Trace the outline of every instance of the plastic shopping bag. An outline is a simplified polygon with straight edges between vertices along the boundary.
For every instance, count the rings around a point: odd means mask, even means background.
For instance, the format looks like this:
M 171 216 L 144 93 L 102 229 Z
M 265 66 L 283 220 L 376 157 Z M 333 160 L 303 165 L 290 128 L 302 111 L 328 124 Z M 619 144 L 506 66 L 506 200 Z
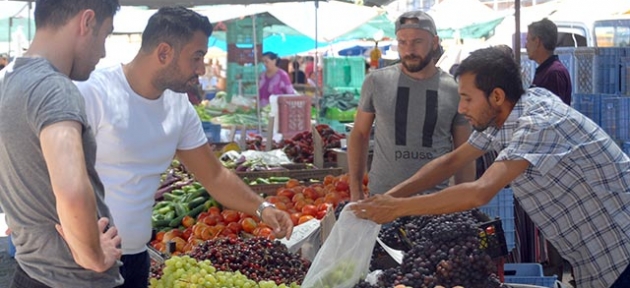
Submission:
M 333 228 L 331 233 L 320 249 L 313 262 L 301 286 L 304 288 L 348 288 L 352 287 L 362 279 L 364 279 L 368 273 L 372 252 L 381 226 L 371 221 L 357 218 L 350 208 L 353 204 L 348 204 L 342 211 L 339 218 Z

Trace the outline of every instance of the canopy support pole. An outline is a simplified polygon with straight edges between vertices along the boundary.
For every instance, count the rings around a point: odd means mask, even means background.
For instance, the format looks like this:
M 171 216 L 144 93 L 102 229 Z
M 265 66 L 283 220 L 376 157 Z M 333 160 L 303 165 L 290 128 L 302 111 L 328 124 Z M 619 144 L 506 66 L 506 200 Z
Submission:
M 258 41 L 257 37 L 256 14 L 251 16 L 252 20 L 253 34 L 253 39 L 252 37 L 254 43 L 253 47 L 254 57 L 255 78 L 256 90 L 256 95 L 258 127 L 258 133 L 262 136 L 262 125 L 260 99 L 259 87 L 258 66 L 258 49 L 257 45 Z M 271 141 L 267 143 L 272 143 Z
M 315 100 L 316 114 L 317 112 L 316 119 L 316 123 L 320 124 L 320 108 L 321 110 L 320 103 L 320 93 L 321 92 L 323 98 L 323 91 L 320 92 L 319 82 L 319 73 L 318 64 L 319 60 L 318 41 L 318 16 L 319 0 L 314 0 L 315 8 L 315 55 L 314 60 L 313 71 L 315 78 L 314 82 L 315 84 L 315 94 L 313 98 Z

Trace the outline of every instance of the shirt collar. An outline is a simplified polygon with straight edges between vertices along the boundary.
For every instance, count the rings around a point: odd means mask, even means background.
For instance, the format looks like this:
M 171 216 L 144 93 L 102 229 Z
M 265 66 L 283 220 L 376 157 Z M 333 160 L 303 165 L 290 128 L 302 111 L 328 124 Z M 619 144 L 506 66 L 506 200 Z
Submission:
M 551 64 L 560 58 L 556 55 L 553 55 L 548 58 L 536 68 L 536 72 L 546 69 L 550 66 L 553 65 Z

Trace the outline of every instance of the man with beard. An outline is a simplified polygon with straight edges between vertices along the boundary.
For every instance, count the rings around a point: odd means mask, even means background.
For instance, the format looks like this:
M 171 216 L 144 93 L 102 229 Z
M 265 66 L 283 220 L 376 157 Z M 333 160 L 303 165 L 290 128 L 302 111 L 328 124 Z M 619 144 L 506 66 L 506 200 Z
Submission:
M 385 193 L 360 202 L 352 207 L 358 217 L 370 219 L 378 223 L 386 223 L 403 216 L 444 214 L 467 210 L 487 204 L 506 184 L 511 184 L 515 197 L 543 234 L 573 266 L 577 287 L 630 287 L 630 174 L 630 160 L 603 129 L 585 116 L 563 103 L 560 98 L 543 88 L 523 89 L 520 68 L 514 59 L 499 48 L 493 47 L 475 51 L 462 62 L 456 73 L 459 81 L 460 101 L 458 111 L 464 115 L 476 130 L 460 148 L 427 164 L 412 177 Z M 500 151 L 496 160 L 478 180 L 449 187 L 437 193 L 406 198 L 416 192 L 429 189 L 491 149 Z
M 457 85 L 452 76 L 435 66 L 435 56 L 439 50 L 439 41 L 433 19 L 426 13 L 419 11 L 405 12 L 396 20 L 395 27 L 400 63 L 371 72 L 366 78 L 363 84 L 359 106 L 352 131 L 350 135 L 348 148 L 351 197 L 353 202 L 362 199 L 370 194 L 382 194 L 409 177 L 426 163 L 462 145 L 471 133 L 471 127 L 462 116 L 457 113 L 458 102 Z M 366 169 L 366 160 L 372 126 L 376 121 L 374 155 L 369 176 L 369 193 L 363 189 L 363 180 Z M 475 174 L 474 164 L 470 163 L 455 175 L 455 181 L 459 183 L 474 180 Z M 448 180 L 435 185 L 432 189 L 424 192 L 434 192 L 448 187 Z
M 77 84 L 84 96 L 88 118 L 98 144 L 96 168 L 105 186 L 105 201 L 109 206 L 122 239 L 123 263 L 121 270 L 125 282 L 123 287 L 148 287 L 150 261 L 146 248 L 151 236 L 151 218 L 154 195 L 160 183 L 160 174 L 166 170 L 175 155 L 215 199 L 225 206 L 259 217 L 273 228 L 276 237 L 289 237 L 293 227 L 288 214 L 276 209 L 248 188 L 245 183 L 234 174 L 222 166 L 211 150 L 199 119 L 185 92 L 189 87 L 197 84 L 198 76 L 205 73 L 204 59 L 213 27 L 207 18 L 183 7 L 162 7 L 150 18 L 142 37 L 142 45 L 136 57 L 129 63 L 95 71 L 87 82 Z

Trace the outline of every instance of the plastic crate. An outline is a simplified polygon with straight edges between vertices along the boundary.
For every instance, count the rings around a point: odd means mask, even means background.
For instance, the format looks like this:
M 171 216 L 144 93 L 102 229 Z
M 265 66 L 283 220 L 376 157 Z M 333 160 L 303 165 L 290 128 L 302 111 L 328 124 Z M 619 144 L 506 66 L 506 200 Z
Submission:
M 592 120 L 598 125 L 601 125 L 601 95 L 597 94 L 572 94 L 573 101 L 572 106 L 577 110 Z
M 620 81 L 621 79 L 620 88 L 620 94 L 630 96 L 630 55 L 628 55 L 630 51 L 626 51 L 628 57 L 621 57 L 620 62 L 621 67 L 620 68 Z
M 490 257 L 494 259 L 502 257 L 507 256 L 509 251 L 508 250 L 506 241 L 505 236 L 505 232 L 502 224 L 502 220 L 496 219 L 491 221 L 485 222 L 479 225 L 480 230 L 479 235 L 480 244 L 480 248 L 486 252 Z
M 530 87 L 533 81 L 535 75 L 535 71 L 537 67 L 537 63 L 534 61 L 526 57 L 522 57 L 524 58 L 521 58 L 521 71 L 523 87 L 524 88 L 526 89 Z
M 623 152 L 629 156 L 630 158 L 630 141 L 628 141 L 623 143 L 622 144 L 622 148 Z
M 342 134 L 347 134 L 345 124 L 349 123 L 347 122 L 341 122 L 337 120 L 335 120 L 324 118 L 320 118 L 320 119 L 319 123 L 328 125 L 336 132 Z
M 8 244 L 8 253 L 12 258 L 15 257 L 16 249 L 14 245 L 10 234 L 7 238 Z
M 574 51 L 575 61 L 575 79 L 576 81 L 574 93 L 586 94 L 595 93 L 595 89 L 594 84 L 596 79 L 596 67 L 598 67 L 598 58 L 596 57 L 599 48 L 587 47 L 579 47 Z
M 575 58 L 574 53 L 576 48 L 572 47 L 559 47 L 561 48 L 556 48 L 555 53 L 558 57 L 560 61 L 566 68 L 570 76 L 572 91 L 576 91 L 575 65 Z
M 364 57 L 354 57 L 350 56 L 348 57 L 324 57 L 324 64 L 323 72 L 324 80 L 324 86 L 333 87 L 353 87 L 360 88 L 362 85 L 365 78 L 365 66 L 366 62 Z
M 554 287 L 557 277 L 555 276 L 544 276 L 542 266 L 537 263 L 505 263 L 504 266 L 504 282 L 507 283 L 522 284 L 535 285 L 552 288 Z
M 311 96 L 279 96 L 277 100 L 278 110 L 278 133 L 282 134 L 284 139 L 290 139 L 296 134 L 305 131 L 311 131 Z
M 257 45 L 263 43 L 263 32 L 264 26 L 261 18 L 256 18 L 256 32 L 256 37 L 254 37 L 254 24 L 250 16 L 243 19 L 231 21 L 227 23 L 226 38 L 228 44 L 248 44 L 252 45 L 255 41 Z
M 513 190 L 510 188 L 504 188 L 487 204 L 481 207 L 480 206 L 480 211 L 486 214 L 491 218 L 499 217 L 501 220 L 507 246 L 507 250 L 510 251 L 515 248 L 515 227 L 514 204 Z
M 613 139 L 621 141 L 630 141 L 630 97 L 602 96 L 602 102 L 601 126 Z
M 204 132 L 211 143 L 216 143 L 221 142 L 221 125 L 217 124 L 214 124 L 210 122 L 202 121 L 202 125 Z
M 326 118 L 333 120 L 336 120 L 342 122 L 353 122 L 355 118 L 357 112 L 356 108 L 349 109 L 344 111 L 338 108 L 334 107 L 329 107 L 331 108 L 326 108 L 326 112 L 325 114 Z

